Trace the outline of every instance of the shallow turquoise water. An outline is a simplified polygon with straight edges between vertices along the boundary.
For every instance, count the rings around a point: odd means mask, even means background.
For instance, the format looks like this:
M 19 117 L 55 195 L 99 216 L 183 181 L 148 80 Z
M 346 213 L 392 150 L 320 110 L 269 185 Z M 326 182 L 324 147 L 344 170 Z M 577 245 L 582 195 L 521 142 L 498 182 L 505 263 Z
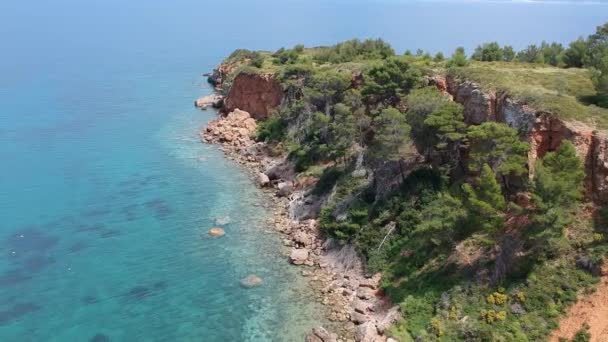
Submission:
M 196 73 L 135 73 L 90 75 L 87 80 L 63 78 L 62 82 L 69 94 L 55 95 L 36 121 L 24 113 L 4 135 L 12 145 L 2 147 L 2 159 L 6 162 L 1 185 L 4 192 L 0 208 L 3 258 L 0 263 L 0 334 L 2 340 L 39 341 L 86 341 L 96 336 L 106 336 L 113 341 L 161 341 L 180 340 L 237 341 L 267 341 L 273 336 L 301 336 L 319 318 L 315 307 L 308 304 L 299 309 L 297 291 L 307 298 L 305 283 L 286 262 L 277 237 L 267 223 L 268 215 L 262 207 L 265 199 L 250 179 L 213 147 L 199 143 L 198 129 L 216 114 L 191 109 L 191 100 L 209 89 Z M 215 225 L 215 218 L 230 217 L 225 237 L 214 239 L 207 237 L 206 231 Z M 239 288 L 239 280 L 252 272 L 264 278 L 263 287 L 247 290 Z M 296 309 L 303 319 L 295 325 L 286 319 Z
M 385 37 L 400 51 L 419 47 L 447 52 L 461 44 L 469 49 L 482 40 L 498 40 L 519 47 L 542 39 L 567 41 L 588 33 L 605 20 L 607 6 L 552 5 L 546 8 L 528 4 L 437 3 L 388 1 L 381 7 L 376 2 L 327 0 L 304 1 L 255 1 L 63 0 L 51 1 L 8 0 L 0 2 L 0 241 L 0 341 L 301 341 L 303 333 L 320 321 L 320 308 L 313 303 L 304 280 L 286 262 L 277 237 L 267 223 L 263 196 L 243 172 L 222 157 L 215 148 L 199 143 L 198 130 L 216 114 L 192 109 L 192 100 L 211 91 L 201 76 L 235 48 L 273 49 L 298 43 L 327 44 L 353 37 Z M 224 238 L 210 239 L 205 235 L 217 217 L 231 217 Z M 238 281 L 252 272 L 265 279 L 262 287 L 248 290 L 240 289 Z

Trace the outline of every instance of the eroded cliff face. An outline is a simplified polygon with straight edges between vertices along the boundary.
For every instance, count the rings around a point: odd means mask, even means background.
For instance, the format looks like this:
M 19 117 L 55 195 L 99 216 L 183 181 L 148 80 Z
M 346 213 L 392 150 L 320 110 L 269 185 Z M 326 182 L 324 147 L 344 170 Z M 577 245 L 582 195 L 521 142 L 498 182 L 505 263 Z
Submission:
M 257 120 L 267 118 L 272 110 L 281 104 L 284 94 L 283 90 L 280 84 L 273 75 L 240 73 L 236 76 L 224 101 L 222 112 L 229 113 L 236 109 L 240 109 L 250 113 L 253 118 Z
M 531 176 L 533 176 L 535 162 L 548 152 L 556 150 L 565 139 L 573 143 L 579 156 L 584 162 L 586 174 L 585 186 L 587 196 L 598 202 L 608 203 L 608 137 L 605 132 L 600 132 L 582 123 L 565 121 L 554 116 L 550 113 L 535 110 L 524 103 L 519 103 L 509 97 L 506 93 L 486 91 L 482 90 L 477 84 L 448 77 L 435 77 L 433 84 L 443 91 L 447 91 L 455 101 L 461 103 L 464 107 L 465 121 L 469 124 L 478 124 L 488 121 L 502 122 L 517 130 L 529 143 L 531 147 L 528 156 L 528 164 Z

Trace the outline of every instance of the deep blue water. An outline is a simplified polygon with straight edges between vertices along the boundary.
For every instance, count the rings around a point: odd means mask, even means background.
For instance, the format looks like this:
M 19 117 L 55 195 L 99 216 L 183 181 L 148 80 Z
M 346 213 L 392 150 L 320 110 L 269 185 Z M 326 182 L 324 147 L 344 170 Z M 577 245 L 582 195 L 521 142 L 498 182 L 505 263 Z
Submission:
M 607 5 L 436 2 L 294 1 L 147 1 L 5 0 L 0 3 L 0 269 L 0 341 L 87 341 L 105 335 L 109 341 L 300 341 L 303 333 L 320 321 L 320 309 L 312 303 L 304 281 L 285 261 L 278 237 L 273 233 L 263 206 L 264 198 L 248 177 L 212 147 L 199 143 L 198 131 L 216 113 L 196 111 L 191 105 L 194 98 L 212 91 L 199 74 L 209 70 L 234 48 L 271 49 L 303 42 L 310 45 L 328 44 L 352 37 L 384 37 L 400 50 L 421 48 L 448 52 L 460 44 L 470 49 L 479 42 L 493 39 L 520 47 L 545 39 L 565 42 L 587 34 L 608 17 Z M 205 236 L 216 218 L 230 216 L 226 237 L 215 240 Z M 265 279 L 264 286 L 246 291 L 238 286 L 239 280 L 252 272 Z

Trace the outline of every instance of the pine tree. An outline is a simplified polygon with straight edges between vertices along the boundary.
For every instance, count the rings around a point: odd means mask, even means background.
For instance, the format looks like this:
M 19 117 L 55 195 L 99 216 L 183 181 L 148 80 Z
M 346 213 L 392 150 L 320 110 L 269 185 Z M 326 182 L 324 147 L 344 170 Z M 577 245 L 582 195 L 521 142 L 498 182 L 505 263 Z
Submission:
M 447 241 L 451 241 L 461 223 L 466 217 L 466 210 L 459 199 L 452 196 L 446 193 L 439 193 L 436 199 L 429 203 L 420 213 L 420 221 L 415 229 L 415 234 L 430 234 L 431 241 L 437 245 Z
M 353 145 L 353 136 L 356 134 L 355 119 L 348 106 L 341 103 L 339 103 L 334 106 L 334 114 L 333 121 L 331 125 L 331 148 L 334 159 L 345 158 L 348 150 Z M 343 160 L 345 164 L 347 160 Z
M 533 201 L 538 209 L 533 218 L 542 230 L 550 236 L 556 234 L 561 237 L 563 228 L 572 221 L 573 214 L 572 210 L 580 202 L 582 195 L 584 173 L 581 162 L 577 155 L 573 145 L 566 141 L 561 144 L 557 151 L 547 153 L 543 159 L 538 161 L 535 169 Z
M 499 184 L 496 179 L 496 176 L 488 164 L 484 164 L 479 177 L 477 186 L 474 187 L 467 183 L 462 186 L 466 200 L 466 205 L 469 211 L 469 219 L 474 226 L 475 230 L 481 229 L 482 231 L 492 233 L 501 228 L 504 222 L 503 212 L 506 208 L 506 203 Z
M 557 207 L 564 208 L 570 208 L 582 199 L 582 188 L 585 175 L 580 158 L 576 155 L 576 151 L 572 143 L 568 141 L 564 141 L 556 151 L 547 153 L 543 159 L 537 163 L 534 179 L 535 198 L 537 203 L 545 209 Z
M 527 172 L 526 166 L 527 160 L 526 154 L 529 148 L 528 144 L 520 140 L 517 131 L 502 123 L 490 122 L 486 122 L 480 125 L 470 127 L 467 134 L 470 143 L 469 164 L 469 169 L 473 172 L 479 172 L 484 164 L 488 164 L 493 171 L 504 177 L 511 175 L 521 175 Z
M 405 115 L 392 106 L 382 111 L 375 121 L 375 132 L 373 149 L 375 153 L 375 156 L 383 160 L 397 160 L 402 168 L 401 162 L 401 148 L 410 143 L 410 126 L 406 123 Z M 404 174 L 402 169 L 401 170 L 401 175 L 404 180 Z

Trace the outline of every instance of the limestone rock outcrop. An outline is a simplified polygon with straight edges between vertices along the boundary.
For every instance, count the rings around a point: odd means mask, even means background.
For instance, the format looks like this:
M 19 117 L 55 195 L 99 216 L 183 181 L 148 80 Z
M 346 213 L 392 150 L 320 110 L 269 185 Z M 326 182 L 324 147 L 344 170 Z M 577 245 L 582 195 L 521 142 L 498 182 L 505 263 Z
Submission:
M 234 146 L 248 146 L 254 143 L 250 136 L 255 132 L 257 125 L 255 121 L 248 112 L 238 109 L 236 109 L 228 114 L 226 117 L 221 117 L 209 123 L 206 129 L 203 133 L 203 141 L 214 143 L 225 143 Z
M 291 253 L 290 256 L 290 262 L 296 265 L 300 265 L 304 264 L 307 260 L 309 256 L 310 251 L 309 250 L 304 248 L 300 249 L 296 249 L 294 248 Z
M 211 94 L 197 99 L 194 103 L 195 107 L 202 109 L 207 109 L 209 107 L 217 108 L 218 109 L 222 107 L 224 98 L 222 95 L 216 94 Z
M 507 93 L 482 90 L 479 85 L 469 81 L 464 81 L 448 76 L 445 80 L 446 88 L 442 77 L 435 77 L 428 82 L 442 90 L 446 89 L 455 101 L 461 103 L 464 107 L 465 121 L 470 124 L 478 124 L 488 121 L 502 122 L 517 130 L 523 138 L 528 141 L 531 147 L 528 156 L 528 164 L 531 178 L 534 173 L 534 164 L 548 152 L 556 150 L 565 139 L 571 141 L 575 147 L 579 156 L 584 163 L 586 175 L 585 185 L 587 197 L 601 203 L 608 203 L 608 135 L 580 122 L 563 120 L 549 113 L 532 108 L 525 103 L 518 102 L 510 97 Z
M 312 330 L 305 338 L 305 342 L 336 342 L 337 340 L 337 336 L 338 335 L 329 333 L 325 328 L 321 327 L 316 327 L 312 329 Z

